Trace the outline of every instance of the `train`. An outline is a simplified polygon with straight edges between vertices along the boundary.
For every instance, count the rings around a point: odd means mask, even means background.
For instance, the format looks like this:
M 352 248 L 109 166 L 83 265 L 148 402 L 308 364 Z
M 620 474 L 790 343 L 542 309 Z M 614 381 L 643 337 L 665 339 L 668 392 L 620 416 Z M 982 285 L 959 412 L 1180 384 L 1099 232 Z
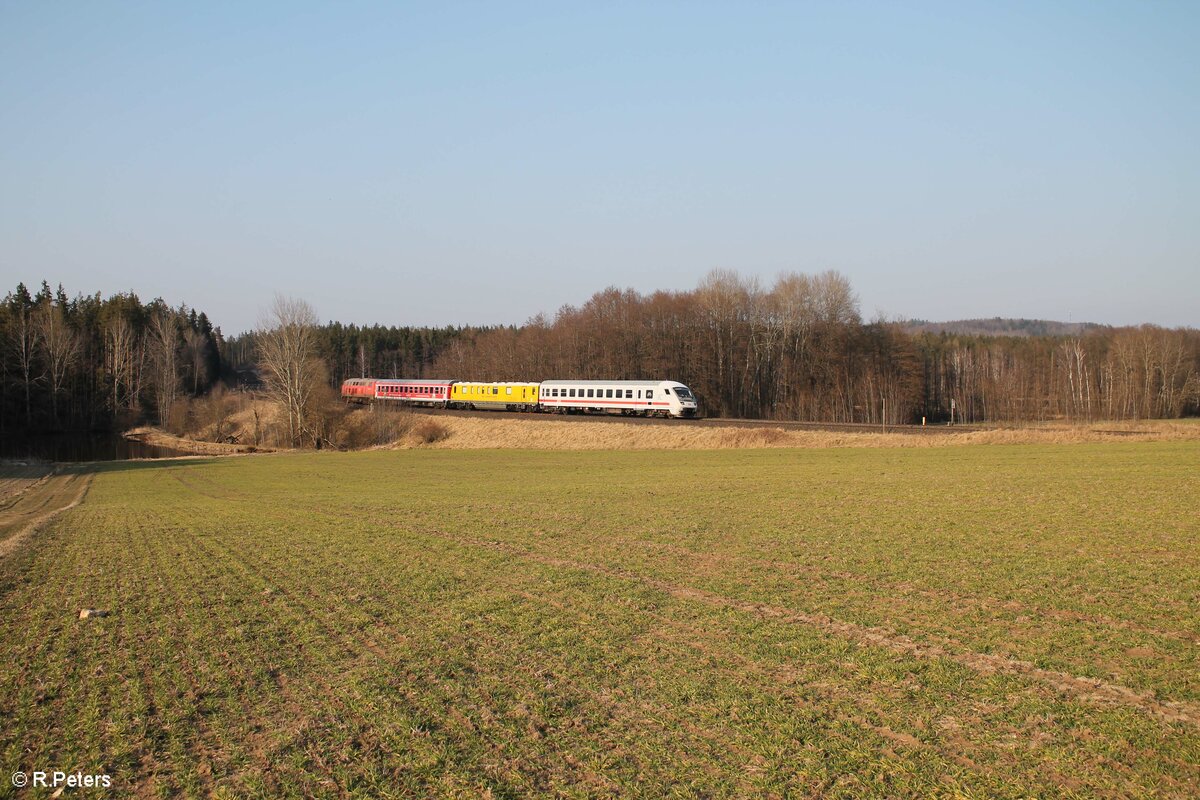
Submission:
M 670 380 L 552 380 L 537 382 L 488 382 L 430 379 L 394 379 L 356 378 L 342 382 L 341 397 L 348 402 L 390 401 L 402 404 L 439 408 L 554 413 L 613 414 L 678 418 L 697 418 L 698 404 L 694 394 L 685 384 Z

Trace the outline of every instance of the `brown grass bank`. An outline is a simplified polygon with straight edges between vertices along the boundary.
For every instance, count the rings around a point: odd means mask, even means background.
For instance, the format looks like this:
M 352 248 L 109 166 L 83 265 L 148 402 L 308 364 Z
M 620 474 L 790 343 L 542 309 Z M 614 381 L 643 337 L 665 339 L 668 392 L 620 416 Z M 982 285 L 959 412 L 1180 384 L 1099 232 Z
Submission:
M 124 437 L 150 445 L 168 448 L 196 455 L 229 455 L 259 452 L 270 452 L 273 448 L 226 442 L 212 442 L 175 435 L 151 426 L 143 426 L 125 432 Z
M 1200 419 L 1077 423 L 1060 422 L 931 433 L 854 431 L 850 432 L 786 429 L 765 421 L 759 426 L 696 425 L 684 420 L 652 425 L 579 419 L 563 420 L 534 415 L 519 419 L 416 413 L 388 407 L 352 407 L 331 403 L 322 425 L 324 443 L 332 449 L 357 450 L 380 447 L 395 448 L 597 450 L 879 447 L 920 448 L 983 444 L 1044 444 L 1125 441 L 1200 440 Z M 281 441 L 279 423 L 272 405 L 254 398 L 238 399 L 219 425 L 200 425 L 181 436 L 155 427 L 141 427 L 125 433 L 130 438 L 199 455 L 227 455 L 288 449 Z
M 559 422 L 543 419 L 488 419 L 447 416 L 436 418 L 446 435 L 435 441 L 415 441 L 409 437 L 392 446 L 405 447 L 419 446 L 452 449 L 627 450 L 684 449 L 880 447 L 914 448 L 955 446 L 973 444 L 1042 444 L 1094 442 L 1191 440 L 1200 442 L 1200 423 L 1167 421 L 1073 425 L 1064 424 L 916 436 L 910 433 L 859 433 L 788 430 L 765 423 L 760 427 L 698 427 L 681 420 L 677 424 L 647 425 L 581 421 Z

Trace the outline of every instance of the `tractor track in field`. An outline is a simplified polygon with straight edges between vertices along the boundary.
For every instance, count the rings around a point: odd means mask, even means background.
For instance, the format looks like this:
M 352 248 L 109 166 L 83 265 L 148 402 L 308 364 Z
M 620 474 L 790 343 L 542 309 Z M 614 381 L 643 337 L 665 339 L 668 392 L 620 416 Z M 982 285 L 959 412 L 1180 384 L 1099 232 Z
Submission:
M 612 414 L 563 414 L 427 408 L 412 406 L 395 406 L 396 410 L 432 416 L 451 416 L 486 419 L 535 419 L 550 422 L 592 422 L 720 428 L 725 427 L 760 428 L 776 428 L 788 430 L 802 430 L 863 433 L 890 433 L 914 435 L 939 435 L 980 431 L 989 429 L 978 425 L 887 425 L 860 423 L 842 423 L 724 418 L 670 419 Z
M 13 498 L 9 499 L 0 513 L 0 559 L 9 556 L 39 527 L 60 513 L 76 506 L 83 500 L 91 484 L 92 474 L 77 468 L 69 468 L 63 471 L 51 473 L 27 487 Z
M 46 464 L 37 464 L 31 465 L 21 464 L 7 465 L 0 466 L 0 511 L 12 506 L 23 493 L 43 483 L 51 477 L 55 471 L 53 466 Z
M 981 674 L 1007 674 L 1031 678 L 1057 691 L 1103 704 L 1132 707 L 1168 723 L 1182 723 L 1200 728 L 1200 705 L 1191 702 L 1160 700 L 1151 693 L 1100 680 L 1044 668 L 1028 661 L 970 650 L 948 639 L 938 643 L 924 643 L 886 629 L 839 620 L 824 614 L 804 612 L 770 604 L 735 598 L 654 578 L 627 570 L 544 555 L 506 542 L 464 538 L 441 532 L 440 537 L 467 545 L 492 549 L 549 566 L 577 570 L 642 584 L 662 591 L 678 599 L 701 602 L 707 605 L 735 610 L 762 618 L 811 627 L 846 639 L 922 659 L 948 659 Z

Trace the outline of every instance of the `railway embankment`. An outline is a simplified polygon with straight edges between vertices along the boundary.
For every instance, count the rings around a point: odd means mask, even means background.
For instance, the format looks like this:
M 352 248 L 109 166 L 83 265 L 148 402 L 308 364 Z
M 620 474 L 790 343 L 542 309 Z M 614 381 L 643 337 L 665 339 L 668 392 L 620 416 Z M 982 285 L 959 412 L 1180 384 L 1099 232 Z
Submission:
M 401 449 L 698 450 L 758 448 L 829 448 L 850 447 L 915 448 L 999 444 L 1067 444 L 1122 441 L 1200 441 L 1200 420 L 1074 423 L 1060 422 L 1021 426 L 928 427 L 908 426 L 823 425 L 749 420 L 667 420 L 632 418 L 575 416 L 362 407 L 346 412 L 328 444 L 330 449 L 355 450 L 380 448 Z M 252 443 L 256 439 L 249 421 L 236 414 L 230 421 L 223 441 L 208 441 L 202 433 L 193 438 L 177 436 L 151 426 L 128 431 L 125 436 L 150 444 L 200 456 L 239 455 L 278 449 Z
M 769 422 L 725 424 L 720 420 L 707 420 L 702 424 L 679 420 L 662 420 L 650 425 L 632 421 L 592 420 L 585 417 L 566 418 L 572 422 L 559 422 L 564 418 L 519 417 L 504 414 L 504 418 L 444 414 L 436 417 L 446 434 L 437 441 L 428 443 L 403 439 L 395 446 L 466 449 L 608 450 L 782 448 L 831 448 L 848 447 L 915 448 L 999 444 L 1069 444 L 1094 442 L 1200 440 L 1200 421 L 1165 421 L 1079 425 L 1062 424 L 1021 427 L 952 430 L 933 435 L 915 433 L 911 428 L 841 430 L 818 430 L 785 426 Z

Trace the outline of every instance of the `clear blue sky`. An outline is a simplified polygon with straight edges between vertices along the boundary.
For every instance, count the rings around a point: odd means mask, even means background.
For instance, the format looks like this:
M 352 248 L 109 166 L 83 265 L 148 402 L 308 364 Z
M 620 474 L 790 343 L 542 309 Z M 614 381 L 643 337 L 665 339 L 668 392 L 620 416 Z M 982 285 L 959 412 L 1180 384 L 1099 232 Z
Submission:
M 642 290 L 692 288 L 714 266 L 771 279 L 781 271 L 839 270 L 851 278 L 866 314 L 940 319 L 991 315 L 1200 326 L 1200 2 L 971 3 L 399 3 L 36 2 L 0 3 L 0 286 L 62 280 L 72 292 L 130 290 L 204 308 L 229 334 L 252 326 L 276 290 L 309 300 L 323 319 L 396 324 L 514 323 L 614 285 Z

